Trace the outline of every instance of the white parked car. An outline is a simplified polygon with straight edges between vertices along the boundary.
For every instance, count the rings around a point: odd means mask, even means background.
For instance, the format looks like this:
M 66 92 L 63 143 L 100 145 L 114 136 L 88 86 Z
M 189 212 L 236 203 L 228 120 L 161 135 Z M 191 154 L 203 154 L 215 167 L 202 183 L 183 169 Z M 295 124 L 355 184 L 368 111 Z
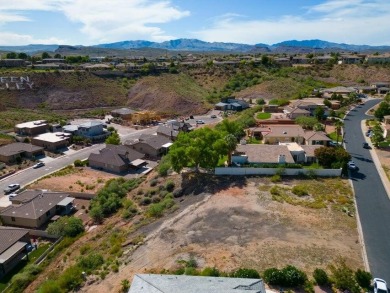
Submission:
M 388 293 L 387 284 L 383 279 L 378 278 L 374 278 L 373 280 L 374 284 L 374 293 Z
M 349 161 L 347 164 L 348 169 L 353 170 L 358 170 L 358 168 L 354 162 L 353 161 Z
M 42 162 L 40 162 L 36 163 L 33 167 L 35 169 L 45 166 L 46 165 Z
M 4 193 L 7 194 L 12 193 L 14 191 L 18 190 L 20 188 L 20 184 L 10 184 L 5 190 L 4 188 Z

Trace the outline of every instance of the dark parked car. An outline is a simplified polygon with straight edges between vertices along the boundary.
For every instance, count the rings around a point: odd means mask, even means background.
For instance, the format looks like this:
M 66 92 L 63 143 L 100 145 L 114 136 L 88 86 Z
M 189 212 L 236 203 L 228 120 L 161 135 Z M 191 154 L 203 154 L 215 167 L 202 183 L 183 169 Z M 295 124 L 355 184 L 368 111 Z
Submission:
M 370 145 L 366 142 L 363 142 L 362 146 L 363 144 L 363 148 L 367 149 L 371 149 Z

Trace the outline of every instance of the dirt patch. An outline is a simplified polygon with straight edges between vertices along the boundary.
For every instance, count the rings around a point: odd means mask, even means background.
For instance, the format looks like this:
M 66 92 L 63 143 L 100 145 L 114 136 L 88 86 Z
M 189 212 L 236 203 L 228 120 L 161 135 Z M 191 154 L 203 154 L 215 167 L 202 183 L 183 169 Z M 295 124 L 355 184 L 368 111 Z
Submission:
M 46 189 L 54 191 L 84 192 L 89 193 L 96 193 L 99 189 L 103 187 L 106 181 L 112 178 L 116 178 L 119 176 L 111 174 L 88 168 L 75 168 L 75 172 L 72 173 L 65 176 L 57 177 L 55 176 L 47 178 L 42 179 L 30 185 L 30 188 L 35 189 Z
M 264 189 L 259 189 L 259 185 L 270 184 L 267 178 L 252 178 L 247 180 L 237 177 L 238 185 L 232 178 L 214 177 L 220 180 L 219 188 L 209 182 L 203 185 L 215 191 L 184 197 L 183 205 L 189 199 L 197 198 L 198 200 L 177 211 L 147 234 L 143 244 L 135 250 L 131 249 L 125 250 L 119 273 L 109 275 L 103 280 L 82 288 L 81 292 L 111 292 L 119 290 L 121 279 L 132 279 L 133 274 L 145 272 L 158 272 L 164 269 L 174 269 L 179 259 L 188 259 L 190 255 L 195 257 L 200 267 L 215 266 L 221 270 L 228 271 L 241 267 L 250 267 L 262 271 L 270 267 L 281 267 L 290 263 L 311 274 L 315 267 L 324 267 L 340 256 L 346 257 L 349 265 L 354 268 L 363 268 L 361 250 L 356 229 L 356 220 L 333 208 L 313 209 L 273 201 L 270 193 Z M 192 191 L 200 191 L 200 188 L 192 187 Z

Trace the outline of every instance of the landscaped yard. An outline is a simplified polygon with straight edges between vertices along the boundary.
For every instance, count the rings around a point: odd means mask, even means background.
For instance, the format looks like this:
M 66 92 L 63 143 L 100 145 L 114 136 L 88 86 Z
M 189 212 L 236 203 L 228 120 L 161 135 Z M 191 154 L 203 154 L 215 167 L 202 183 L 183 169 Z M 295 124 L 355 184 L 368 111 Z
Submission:
M 256 117 L 258 119 L 265 120 L 271 118 L 271 113 L 267 113 L 261 112 L 257 114 Z

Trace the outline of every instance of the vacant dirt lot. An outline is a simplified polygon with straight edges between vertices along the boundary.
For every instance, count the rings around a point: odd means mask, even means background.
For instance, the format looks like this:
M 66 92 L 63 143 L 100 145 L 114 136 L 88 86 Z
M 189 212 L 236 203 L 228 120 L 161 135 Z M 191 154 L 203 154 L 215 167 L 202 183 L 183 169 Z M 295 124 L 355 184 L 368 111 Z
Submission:
M 164 269 L 171 270 L 178 266 L 177 261 L 181 259 L 187 259 L 191 256 L 196 258 L 199 267 L 214 266 L 221 270 L 228 271 L 241 267 L 250 267 L 262 271 L 270 267 L 282 267 L 290 263 L 311 274 L 315 267 L 324 267 L 342 255 L 353 268 L 362 267 L 361 249 L 356 228 L 356 219 L 347 215 L 334 206 L 320 209 L 316 209 L 274 201 L 270 192 L 273 185 L 268 178 L 252 178 L 247 180 L 239 179 L 239 184 L 226 180 L 225 185 L 214 192 L 199 193 L 194 189 L 194 194 L 185 197 L 181 208 L 166 219 L 142 229 L 145 236 L 144 244 L 134 250 L 125 248 L 122 264 L 118 273 L 112 273 L 105 278 L 83 288 L 81 292 L 115 292 L 119 290 L 121 279 L 132 279 L 133 274 L 151 271 L 158 272 Z M 321 185 L 338 186 L 348 191 L 348 182 L 340 179 L 330 179 L 335 181 L 319 181 Z M 278 185 L 281 189 L 286 190 L 297 184 L 305 184 L 309 181 L 299 181 L 291 180 Z
M 91 169 L 87 167 L 82 168 L 75 168 L 64 176 L 52 176 L 48 178 L 43 179 L 30 185 L 30 188 L 35 189 L 46 189 L 54 191 L 84 192 L 89 193 L 96 193 L 99 189 L 103 187 L 106 181 L 112 178 L 116 178 L 119 176 Z

